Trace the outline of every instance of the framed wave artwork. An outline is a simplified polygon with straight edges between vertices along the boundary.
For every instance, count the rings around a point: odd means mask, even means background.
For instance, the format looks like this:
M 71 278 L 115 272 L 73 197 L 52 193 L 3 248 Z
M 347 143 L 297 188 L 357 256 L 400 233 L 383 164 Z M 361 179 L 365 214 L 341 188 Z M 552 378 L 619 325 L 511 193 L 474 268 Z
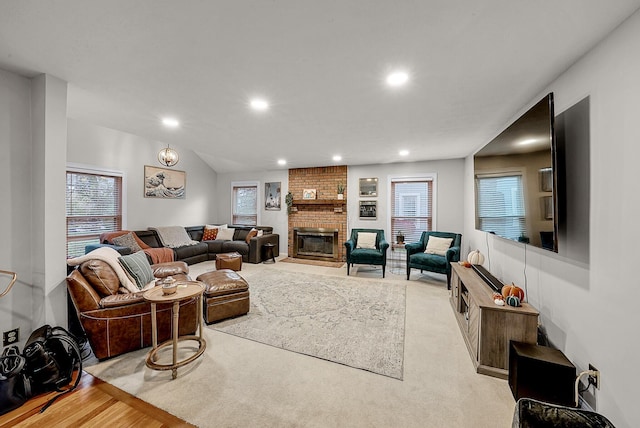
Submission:
M 186 189 L 186 172 L 182 171 L 145 165 L 144 168 L 144 197 L 149 198 L 176 199 L 185 199 Z

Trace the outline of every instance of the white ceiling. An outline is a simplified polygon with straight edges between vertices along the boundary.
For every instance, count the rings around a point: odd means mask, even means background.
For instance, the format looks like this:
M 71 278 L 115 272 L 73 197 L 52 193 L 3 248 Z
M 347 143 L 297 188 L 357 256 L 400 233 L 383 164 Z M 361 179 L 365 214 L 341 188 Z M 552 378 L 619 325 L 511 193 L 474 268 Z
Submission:
M 640 7 L 640 0 L 314 0 L 190 1 L 168 0 L 58 0 L 0 0 L 0 68 L 31 76 L 46 72 L 69 82 L 68 117 L 131 133 L 196 152 L 218 172 L 261 170 L 331 165 L 334 153 L 344 156 L 341 163 L 351 165 L 466 157 L 499 133 L 509 121 L 553 80 Z M 384 84 L 385 75 L 398 67 L 411 73 L 407 86 L 393 89 Z M 250 97 L 260 95 L 273 105 L 268 111 L 259 113 L 247 108 Z M 162 127 L 159 119 L 167 114 L 179 118 L 183 125 L 174 131 Z M 411 150 L 408 159 L 398 156 L 399 149 Z M 284 168 L 275 163 L 280 157 L 289 160 Z

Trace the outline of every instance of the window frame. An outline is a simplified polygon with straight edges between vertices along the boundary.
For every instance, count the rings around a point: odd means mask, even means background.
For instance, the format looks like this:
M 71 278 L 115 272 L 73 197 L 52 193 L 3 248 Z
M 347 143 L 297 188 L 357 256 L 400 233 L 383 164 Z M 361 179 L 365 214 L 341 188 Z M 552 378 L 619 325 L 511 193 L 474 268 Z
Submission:
M 231 190 L 230 194 L 231 206 L 230 212 L 231 218 L 231 224 L 238 224 L 234 222 L 235 216 L 235 188 L 240 187 L 256 187 L 256 225 L 245 225 L 248 226 L 255 226 L 260 225 L 261 219 L 261 212 L 262 196 L 260 191 L 261 181 L 232 181 L 231 184 Z
M 528 221 L 527 212 L 529 208 L 527 205 L 527 190 L 525 184 L 526 170 L 519 168 L 506 168 L 502 169 L 487 171 L 477 171 L 474 176 L 475 208 L 475 229 L 483 232 L 492 233 L 482 229 L 480 224 L 483 217 L 480 216 L 479 191 L 479 180 L 486 179 L 492 179 L 508 177 L 520 177 L 522 205 L 523 212 L 522 216 L 510 216 L 510 218 L 520 218 L 522 227 L 521 236 L 526 233 L 528 227 L 527 222 Z M 506 239 L 517 240 L 519 237 L 511 238 L 504 236 L 507 234 L 498 234 L 495 236 L 500 236 Z
M 65 173 L 65 185 L 66 187 L 66 178 L 68 173 L 106 176 L 111 177 L 116 177 L 120 179 L 120 229 L 124 230 L 127 229 L 127 183 L 126 174 L 122 171 L 75 163 L 67 163 Z M 68 258 L 68 252 L 69 238 L 68 231 L 65 232 L 66 242 L 66 255 Z M 65 226 L 67 229 L 68 217 L 66 211 L 66 201 L 65 203 Z M 67 195 L 65 188 L 65 199 Z
M 437 230 L 437 173 L 425 173 L 408 176 L 389 176 L 387 182 L 388 205 L 387 216 L 387 229 L 389 238 L 389 242 L 395 242 L 395 238 L 393 228 L 393 221 L 394 217 L 393 208 L 394 205 L 393 200 L 395 196 L 394 194 L 393 187 L 394 183 L 405 182 L 424 182 L 431 181 L 431 230 Z M 409 237 L 405 236 L 405 244 L 413 241 L 406 239 Z M 418 195 L 417 199 L 419 204 L 421 198 Z M 428 216 L 416 216 L 417 218 L 426 217 Z M 420 211 L 419 206 L 415 207 Z M 416 239 L 420 239 L 419 235 Z

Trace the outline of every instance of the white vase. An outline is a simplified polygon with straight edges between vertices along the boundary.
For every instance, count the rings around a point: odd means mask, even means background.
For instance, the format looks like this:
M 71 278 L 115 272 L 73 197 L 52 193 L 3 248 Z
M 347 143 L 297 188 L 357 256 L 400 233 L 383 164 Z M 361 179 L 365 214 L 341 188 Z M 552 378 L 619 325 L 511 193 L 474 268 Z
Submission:
M 344 199 L 344 194 L 337 194 L 337 199 L 340 200 Z

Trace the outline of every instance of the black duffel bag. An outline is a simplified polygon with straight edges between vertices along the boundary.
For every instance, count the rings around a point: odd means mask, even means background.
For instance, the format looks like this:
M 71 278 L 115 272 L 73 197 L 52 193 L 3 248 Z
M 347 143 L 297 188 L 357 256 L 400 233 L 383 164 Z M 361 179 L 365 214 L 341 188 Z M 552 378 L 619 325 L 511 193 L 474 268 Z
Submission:
M 13 346 L 6 349 L 0 357 L 0 415 L 4 414 L 19 407 L 31 397 L 29 380 L 24 370 L 26 363 L 25 359 L 19 352 L 17 346 Z
M 25 359 L 25 372 L 29 379 L 32 395 L 36 395 L 44 392 L 57 391 L 61 393 L 51 399 L 40 411 L 41 413 L 63 394 L 71 391 L 77 387 L 82 373 L 82 359 L 77 340 L 65 329 L 61 327 L 52 327 L 48 325 L 44 325 L 33 332 L 25 344 L 23 355 Z M 74 380 L 74 374 L 77 370 L 77 375 Z

